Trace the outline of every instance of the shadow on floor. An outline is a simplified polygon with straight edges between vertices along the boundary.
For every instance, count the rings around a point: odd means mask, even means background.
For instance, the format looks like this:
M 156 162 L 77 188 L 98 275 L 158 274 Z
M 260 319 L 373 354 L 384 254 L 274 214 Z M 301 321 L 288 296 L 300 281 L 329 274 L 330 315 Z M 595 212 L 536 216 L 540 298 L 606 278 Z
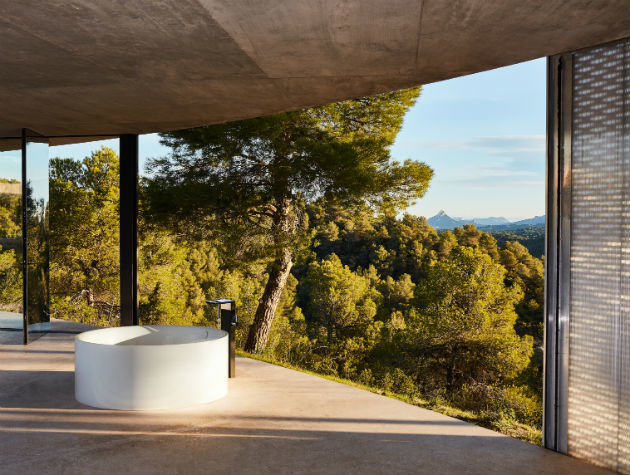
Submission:
M 449 433 L 469 426 L 463 422 L 444 419 L 435 421 L 330 417 L 241 416 L 221 413 L 212 404 L 198 407 L 199 416 L 193 411 L 156 411 L 148 412 L 101 410 L 84 406 L 74 400 L 74 373 L 67 371 L 0 371 L 0 378 L 4 391 L 0 392 L 0 473 L 214 473 L 221 474 L 244 473 L 364 474 L 375 473 L 580 473 L 580 471 L 556 471 L 552 458 L 546 461 L 546 452 L 534 446 L 528 448 L 518 441 L 490 434 L 486 436 Z M 527 463 L 527 457 L 536 457 L 536 464 Z M 11 390 L 11 381 L 23 383 Z
M 286 370 L 247 360 L 247 369 L 232 395 L 208 405 L 172 411 L 122 411 L 95 409 L 78 403 L 74 398 L 74 371 L 0 370 L 0 474 L 173 473 L 266 474 L 593 474 L 609 472 L 514 439 L 410 406 L 402 412 L 392 411 L 392 404 L 399 408 L 401 403 L 386 399 L 377 405 L 383 411 L 361 412 L 362 417 L 345 417 L 343 407 L 375 401 L 373 395 L 298 373 L 290 373 L 298 383 L 297 387 L 272 388 L 287 377 Z M 274 401 L 287 393 L 306 402 L 288 409 Z M 299 386 L 309 380 L 311 392 Z M 38 360 L 41 356 L 34 352 L 27 358 Z M 66 360 L 67 356 L 49 356 Z

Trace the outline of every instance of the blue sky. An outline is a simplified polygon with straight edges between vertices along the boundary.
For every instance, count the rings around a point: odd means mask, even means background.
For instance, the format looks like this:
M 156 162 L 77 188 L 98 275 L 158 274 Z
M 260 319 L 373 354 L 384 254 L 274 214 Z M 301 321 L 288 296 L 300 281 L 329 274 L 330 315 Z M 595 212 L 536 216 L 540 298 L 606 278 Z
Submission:
M 544 214 L 545 190 L 546 59 L 533 61 L 424 86 L 417 104 L 408 112 L 401 131 L 392 150 L 392 155 L 399 159 L 409 158 L 423 161 L 432 167 L 435 173 L 429 191 L 409 212 L 430 217 L 443 208 L 450 216 L 469 217 L 503 216 L 509 219 L 517 219 Z
M 435 175 L 427 194 L 408 210 L 413 213 L 430 217 L 442 209 L 454 217 L 477 217 L 502 216 L 514 220 L 544 214 L 545 148 L 545 93 L 546 87 L 545 58 L 517 65 L 424 86 L 418 102 L 406 115 L 402 129 L 392 149 L 392 156 L 397 159 L 409 158 L 426 162 L 433 168 Z M 118 140 L 111 140 L 74 145 L 51 147 L 50 156 L 82 158 L 103 144 L 118 150 Z M 165 155 L 169 150 L 160 145 L 158 135 L 140 136 L 141 169 L 147 158 Z

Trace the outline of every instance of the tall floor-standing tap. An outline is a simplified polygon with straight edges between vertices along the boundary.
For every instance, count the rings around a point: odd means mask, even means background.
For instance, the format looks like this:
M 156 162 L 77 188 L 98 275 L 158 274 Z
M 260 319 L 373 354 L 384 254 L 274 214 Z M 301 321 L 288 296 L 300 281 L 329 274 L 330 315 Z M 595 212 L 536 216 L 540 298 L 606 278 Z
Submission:
M 235 305 L 235 301 L 230 299 L 219 299 L 215 300 L 208 300 L 207 303 L 213 305 L 217 305 L 217 313 L 218 323 L 221 329 L 227 332 L 229 336 L 229 342 L 228 373 L 230 378 L 235 377 L 235 328 L 238 319 L 236 314 Z

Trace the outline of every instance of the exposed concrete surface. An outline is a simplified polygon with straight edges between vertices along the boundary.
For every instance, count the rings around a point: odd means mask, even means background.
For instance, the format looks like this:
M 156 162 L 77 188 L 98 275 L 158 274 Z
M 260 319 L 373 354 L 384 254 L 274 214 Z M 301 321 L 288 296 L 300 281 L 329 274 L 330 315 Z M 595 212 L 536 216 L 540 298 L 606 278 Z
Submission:
M 23 0 L 3 2 L 0 23 L 0 99 L 0 138 L 17 134 L 23 126 L 48 136 L 135 133 L 171 130 L 269 114 L 446 79 L 597 44 L 630 36 L 630 0 L 454 0 L 257 0 L 98 0 L 50 1 Z M 69 138 L 56 138 L 51 144 L 68 143 Z M 6 139 L 3 148 L 17 146 Z
M 207 405 L 175 411 L 134 412 L 91 409 L 76 402 L 73 396 L 73 335 L 50 333 L 27 347 L 0 344 L 0 474 L 28 474 L 152 473 L 275 474 L 586 474 L 611 473 L 574 459 L 426 410 L 338 383 L 249 359 L 237 358 L 237 378 L 230 381 L 230 393 L 226 398 Z

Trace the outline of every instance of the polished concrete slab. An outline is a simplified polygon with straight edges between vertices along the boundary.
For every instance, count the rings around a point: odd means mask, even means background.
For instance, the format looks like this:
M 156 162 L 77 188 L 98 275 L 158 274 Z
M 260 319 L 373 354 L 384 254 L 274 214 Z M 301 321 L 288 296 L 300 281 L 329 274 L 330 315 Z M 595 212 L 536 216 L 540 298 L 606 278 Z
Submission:
M 576 474 L 611 473 L 582 462 L 470 424 L 365 391 L 302 373 L 245 358 L 237 358 L 237 377 L 231 381 L 228 397 L 210 404 L 178 410 L 143 412 L 100 410 L 81 405 L 74 400 L 73 334 L 67 333 L 50 333 L 26 347 L 8 344 L 0 345 L 0 474 L 88 474 L 92 473 L 235 474 Z M 76 327 L 66 324 L 65 331 L 76 331 Z

